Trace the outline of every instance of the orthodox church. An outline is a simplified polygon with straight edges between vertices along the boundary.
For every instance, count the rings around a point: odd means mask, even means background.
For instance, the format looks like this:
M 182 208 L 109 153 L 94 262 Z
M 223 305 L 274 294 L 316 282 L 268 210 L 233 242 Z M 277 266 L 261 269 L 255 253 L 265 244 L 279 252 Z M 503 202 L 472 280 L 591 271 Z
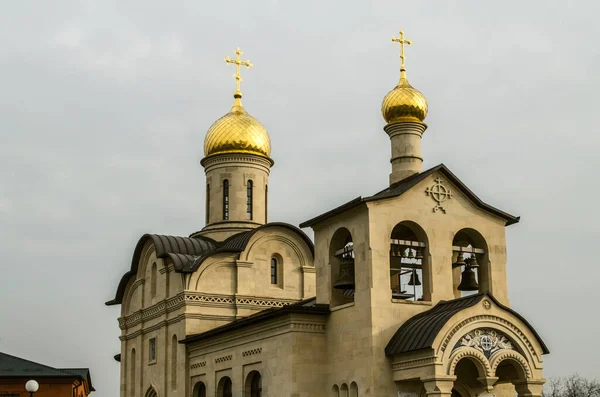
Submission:
M 242 58 L 238 47 L 236 59 L 224 59 L 236 67 L 237 86 L 231 110 L 208 128 L 201 162 L 206 174 L 206 226 L 188 237 L 143 234 L 134 250 L 131 265 L 120 281 L 114 298 L 106 305 L 121 305 L 120 330 L 120 397 L 232 397 L 352 397 L 365 396 L 413 397 L 540 396 L 543 387 L 542 356 L 550 351 L 528 321 L 510 307 L 507 291 L 505 227 L 519 222 L 519 218 L 485 203 L 443 164 L 422 170 L 421 140 L 426 129 L 427 101 L 423 94 L 409 84 L 405 67 L 404 47 L 411 44 L 402 33 L 392 40 L 400 45 L 400 81 L 383 99 L 382 112 L 391 146 L 391 172 L 388 186 L 374 194 L 357 198 L 298 225 L 268 221 L 268 179 L 272 165 L 270 139 L 264 126 L 247 112 L 241 101 L 240 68 L 253 66 Z M 300 229 L 309 227 L 314 230 L 314 242 Z

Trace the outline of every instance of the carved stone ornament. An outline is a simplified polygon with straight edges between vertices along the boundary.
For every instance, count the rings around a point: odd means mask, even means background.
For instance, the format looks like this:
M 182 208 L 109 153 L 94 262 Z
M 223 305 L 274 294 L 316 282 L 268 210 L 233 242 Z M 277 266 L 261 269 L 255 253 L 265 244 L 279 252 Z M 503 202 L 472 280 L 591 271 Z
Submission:
M 433 212 L 440 210 L 444 213 L 446 213 L 446 209 L 442 205 L 443 202 L 453 197 L 450 190 L 443 185 L 443 180 L 440 178 L 436 178 L 434 184 L 430 187 L 426 188 L 425 193 L 433 199 L 437 204 L 433 208 Z
M 488 359 L 494 353 L 500 350 L 515 350 L 510 340 L 504 335 L 496 330 L 488 329 L 477 329 L 470 332 L 463 336 L 456 345 L 454 349 L 455 350 L 461 347 L 470 347 L 482 352 Z
M 487 310 L 491 309 L 491 305 L 490 301 L 486 300 L 485 299 L 482 303 L 483 307 Z

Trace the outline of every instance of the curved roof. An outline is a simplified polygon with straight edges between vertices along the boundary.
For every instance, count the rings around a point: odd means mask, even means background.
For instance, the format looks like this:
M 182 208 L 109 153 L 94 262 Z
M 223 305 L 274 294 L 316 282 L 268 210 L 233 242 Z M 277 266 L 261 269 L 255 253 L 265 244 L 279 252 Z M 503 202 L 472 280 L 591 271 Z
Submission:
M 124 292 L 129 279 L 137 273 L 138 267 L 143 249 L 148 240 L 151 240 L 155 247 L 157 257 L 163 258 L 169 254 L 179 254 L 201 256 L 211 251 L 217 246 L 217 242 L 209 238 L 198 236 L 193 238 L 152 234 L 145 234 L 139 240 L 134 251 L 130 270 L 123 275 L 118 286 L 114 300 L 106 302 L 106 305 L 113 305 L 122 303 Z
M 244 251 L 253 235 L 259 231 L 269 227 L 281 227 L 292 231 L 299 235 L 308 246 L 313 256 L 314 256 L 314 245 L 311 239 L 302 230 L 295 226 L 284 222 L 273 222 L 262 225 L 251 230 L 239 233 L 232 236 L 223 241 L 219 247 L 194 261 L 190 268 L 193 273 L 202 263 L 206 259 L 211 256 L 219 253 L 228 252 L 238 253 Z
M 110 305 L 121 304 L 127 284 L 131 277 L 135 276 L 143 249 L 147 241 L 151 239 L 155 247 L 157 257 L 172 261 L 176 272 L 185 273 L 191 273 L 198 269 L 204 260 L 215 254 L 226 252 L 241 252 L 245 250 L 249 241 L 255 233 L 268 227 L 281 227 L 292 231 L 299 235 L 307 245 L 314 257 L 314 245 L 308 236 L 299 228 L 291 224 L 280 222 L 272 222 L 260 226 L 254 229 L 236 234 L 221 242 L 196 234 L 192 237 L 181 237 L 151 234 L 147 234 L 141 237 L 135 248 L 130 270 L 123 275 L 119 283 L 114 299 L 104 303 Z
M 439 332 L 450 318 L 460 311 L 473 306 L 480 302 L 485 297 L 489 297 L 496 305 L 512 314 L 521 320 L 533 333 L 542 348 L 543 354 L 548 354 L 549 351 L 545 344 L 532 326 L 518 313 L 497 301 L 490 293 L 480 293 L 477 294 L 447 301 L 441 301 L 432 308 L 411 318 L 401 326 L 391 339 L 385 349 L 386 356 L 389 356 L 424 349 L 431 348 L 435 339 Z

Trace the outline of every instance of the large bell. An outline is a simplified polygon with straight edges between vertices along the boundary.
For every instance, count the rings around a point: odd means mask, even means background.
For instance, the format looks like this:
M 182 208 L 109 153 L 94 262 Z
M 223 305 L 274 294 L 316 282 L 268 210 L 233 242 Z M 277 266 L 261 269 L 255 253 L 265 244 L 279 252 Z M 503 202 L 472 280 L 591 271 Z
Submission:
M 334 288 L 339 289 L 346 290 L 351 289 L 355 289 L 354 272 L 354 258 L 346 258 L 341 260 L 339 268 L 338 278 L 334 285 Z
M 471 266 L 467 265 L 461 275 L 461 281 L 457 289 L 461 291 L 478 291 L 479 287 L 477 282 L 475 273 L 472 269 Z
M 416 271 L 413 271 L 407 284 L 407 285 L 412 286 L 420 286 L 421 284 L 418 274 Z

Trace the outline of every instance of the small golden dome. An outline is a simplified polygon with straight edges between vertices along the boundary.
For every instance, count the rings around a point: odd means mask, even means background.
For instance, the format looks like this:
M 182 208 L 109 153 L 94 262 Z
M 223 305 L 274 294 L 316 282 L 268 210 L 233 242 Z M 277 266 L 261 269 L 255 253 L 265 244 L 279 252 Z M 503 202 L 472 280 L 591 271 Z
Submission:
M 205 156 L 229 153 L 247 153 L 269 158 L 271 149 L 270 144 L 270 138 L 264 126 L 257 120 L 248 114 L 241 102 L 241 93 L 236 91 L 234 103 L 230 111 L 225 115 L 213 123 L 209 129 L 205 138 L 204 147 L 204 152 Z
M 382 104 L 382 113 L 383 117 L 387 123 L 408 122 L 423 122 L 427 114 L 428 108 L 426 99 L 422 93 L 411 86 L 406 77 L 404 69 L 401 73 L 401 78 L 397 86 L 384 97 Z

